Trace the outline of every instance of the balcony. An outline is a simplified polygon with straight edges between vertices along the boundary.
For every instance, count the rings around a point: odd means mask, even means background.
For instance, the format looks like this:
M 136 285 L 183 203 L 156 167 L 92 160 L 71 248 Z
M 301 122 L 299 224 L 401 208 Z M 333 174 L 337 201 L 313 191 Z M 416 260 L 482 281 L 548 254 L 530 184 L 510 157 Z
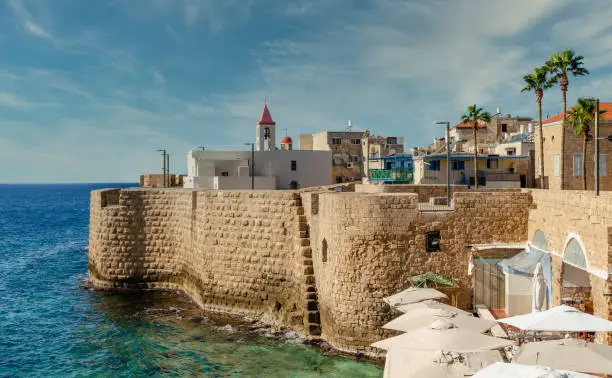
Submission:
M 413 182 L 413 173 L 412 169 L 408 168 L 396 168 L 392 169 L 370 169 L 369 180 L 371 182 L 395 182 L 408 183 L 408 184 Z

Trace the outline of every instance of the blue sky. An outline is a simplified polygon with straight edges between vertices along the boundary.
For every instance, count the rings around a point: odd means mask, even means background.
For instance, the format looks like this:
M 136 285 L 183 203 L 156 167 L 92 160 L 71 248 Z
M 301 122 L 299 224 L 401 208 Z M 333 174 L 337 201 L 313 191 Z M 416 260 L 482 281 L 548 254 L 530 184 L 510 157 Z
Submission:
M 379 134 L 404 135 L 407 147 L 428 143 L 443 130 L 431 124 L 433 120 L 457 121 L 467 104 L 477 103 L 492 111 L 499 105 L 504 113 L 536 116 L 534 95 L 520 93 L 522 75 L 545 60 L 553 52 L 572 47 L 583 56 L 592 76 L 570 80 L 569 102 L 584 94 L 612 100 L 612 2 L 601 0 L 412 0 L 87 0 L 0 0 L 0 182 L 84 182 L 135 181 L 142 172 L 160 171 L 161 159 L 154 150 L 166 147 L 172 155 L 173 171 L 186 171 L 186 150 L 201 145 L 217 148 L 236 148 L 254 139 L 255 123 L 260 116 L 265 96 L 269 96 L 270 110 L 282 135 L 285 127 L 296 140 L 299 133 L 344 129 L 349 118 L 357 129 L 369 129 Z M 560 94 L 556 88 L 545 93 L 544 112 L 555 113 L 561 109 Z

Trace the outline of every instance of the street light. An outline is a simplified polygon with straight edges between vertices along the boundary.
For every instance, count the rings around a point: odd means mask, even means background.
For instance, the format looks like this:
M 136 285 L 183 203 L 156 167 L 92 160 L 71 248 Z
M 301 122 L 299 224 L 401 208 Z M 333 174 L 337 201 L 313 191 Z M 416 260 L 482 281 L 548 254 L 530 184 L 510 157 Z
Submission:
M 450 122 L 446 121 L 436 121 L 435 124 L 445 124 L 446 126 L 446 146 L 447 168 L 447 206 L 451 206 L 450 193 L 450 147 L 451 149 L 450 142 L 450 136 L 449 132 L 450 126 Z
M 206 147 L 204 146 L 199 146 L 196 148 L 203 150 L 201 151 L 205 151 Z
M 166 180 L 167 162 L 167 151 L 164 149 L 158 149 L 157 152 L 161 152 L 162 153 L 163 165 L 163 187 L 167 186 L 166 185 Z
M 254 149 L 255 143 L 243 143 L 248 146 L 250 145 L 251 147 L 251 162 L 250 166 L 251 182 L 251 190 L 254 190 Z

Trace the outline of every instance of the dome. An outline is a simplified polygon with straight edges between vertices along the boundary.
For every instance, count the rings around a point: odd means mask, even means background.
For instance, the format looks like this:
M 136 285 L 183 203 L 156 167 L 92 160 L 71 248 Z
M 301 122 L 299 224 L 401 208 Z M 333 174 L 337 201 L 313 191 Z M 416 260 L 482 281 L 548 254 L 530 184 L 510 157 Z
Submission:
M 283 144 L 292 144 L 292 139 L 288 136 L 284 136 L 286 137 L 283 137 L 280 143 Z

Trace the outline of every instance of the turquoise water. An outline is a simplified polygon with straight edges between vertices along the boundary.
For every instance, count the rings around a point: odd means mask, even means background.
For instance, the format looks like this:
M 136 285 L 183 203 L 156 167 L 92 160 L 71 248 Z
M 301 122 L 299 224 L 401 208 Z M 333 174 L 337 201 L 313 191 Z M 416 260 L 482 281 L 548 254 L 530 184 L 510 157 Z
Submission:
M 184 297 L 169 292 L 101 292 L 86 288 L 88 221 L 88 203 L 90 190 L 110 185 L 0 185 L 0 377 L 53 376 L 101 376 L 106 377 L 129 376 L 282 377 L 381 377 L 381 366 L 339 356 L 324 355 L 319 349 L 291 340 L 285 341 L 253 332 L 233 332 L 221 327 L 230 321 L 215 314 L 205 314 Z

